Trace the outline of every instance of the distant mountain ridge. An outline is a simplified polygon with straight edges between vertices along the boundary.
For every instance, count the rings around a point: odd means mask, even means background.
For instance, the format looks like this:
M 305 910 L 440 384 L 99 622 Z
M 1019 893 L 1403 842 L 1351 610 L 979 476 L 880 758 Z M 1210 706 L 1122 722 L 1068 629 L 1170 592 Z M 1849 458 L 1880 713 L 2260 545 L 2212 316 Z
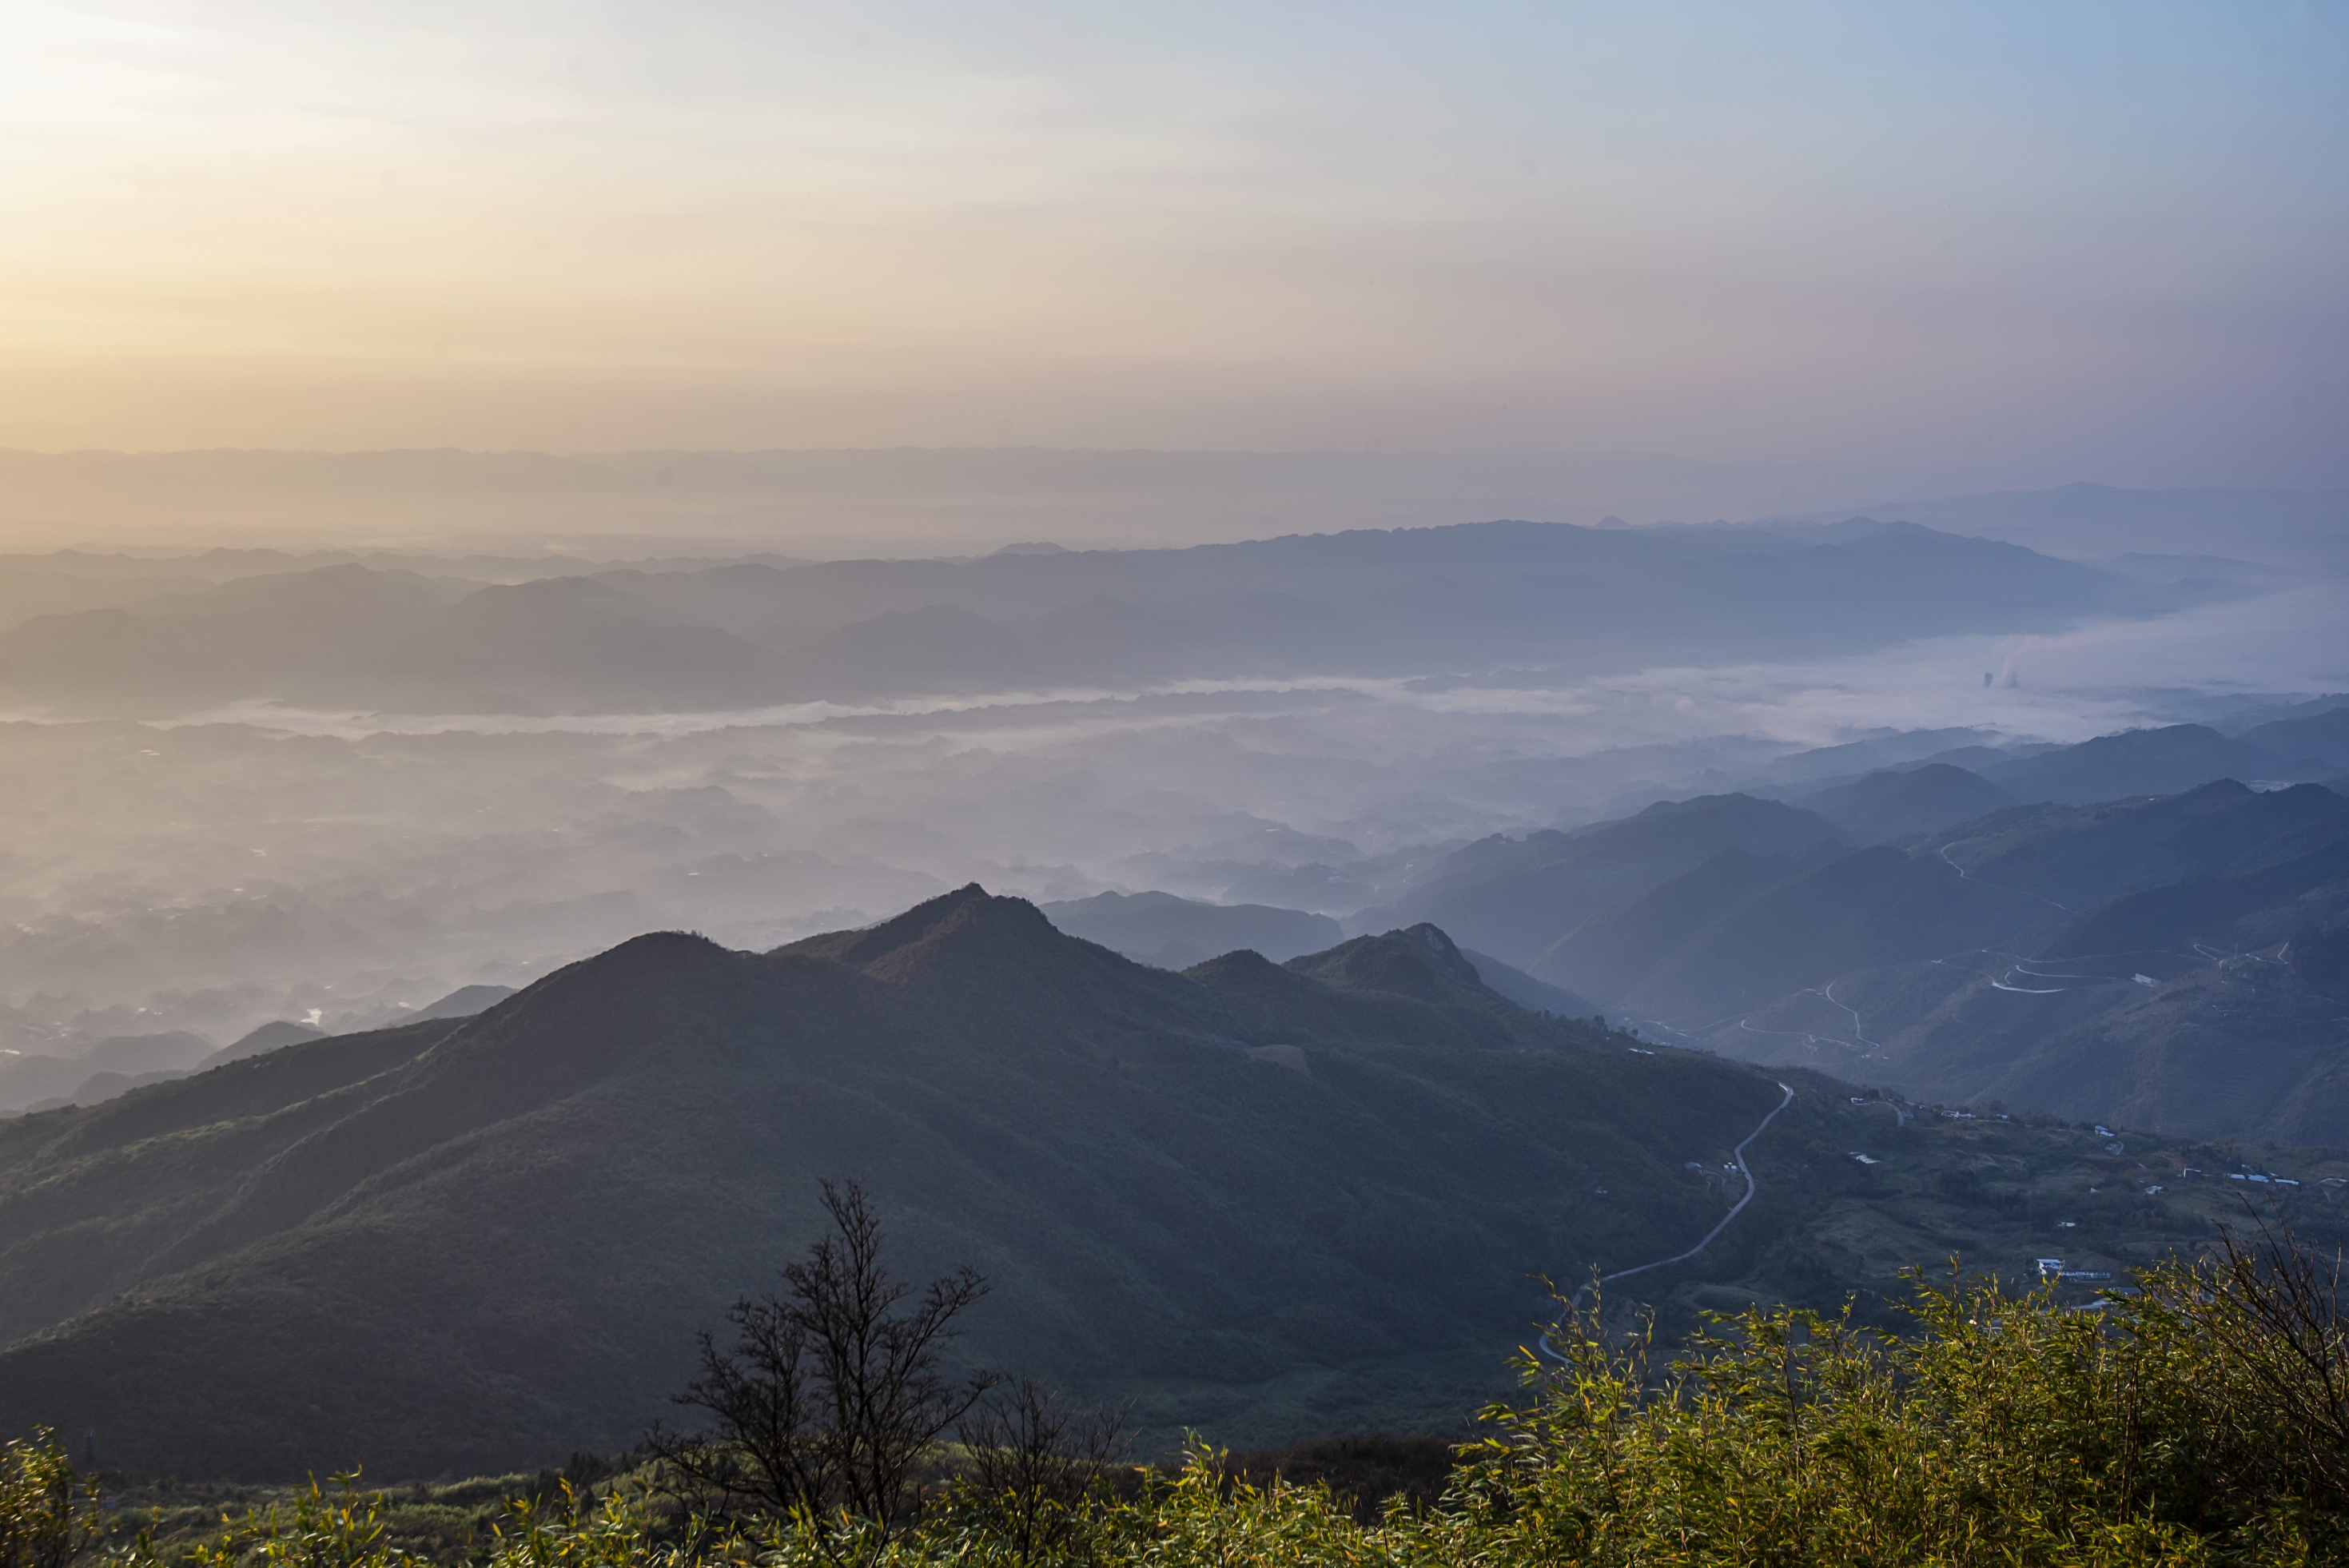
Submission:
M 567 536 L 667 550 L 678 536 L 818 540 L 824 553 L 872 549 L 874 538 L 949 555 L 1018 535 L 1077 546 L 1108 538 L 1198 539 L 1204 512 L 1267 535 L 1347 526 L 1412 526 L 1469 516 L 1683 518 L 1690 531 L 1722 528 L 1701 519 L 1755 518 L 1795 538 L 1850 536 L 1853 519 L 1898 520 L 2089 557 L 2142 551 L 2294 558 L 2294 549 L 2334 547 L 2349 501 L 2341 492 L 2196 489 L 2137 490 L 2080 482 L 2032 491 L 1944 495 L 1909 480 L 1800 464 L 1705 461 L 1661 454 L 1111 450 L 1035 448 L 664 449 L 564 454 L 439 449 L 0 452 L 0 492 L 11 496 L 13 520 L 81 538 L 140 536 L 158 519 L 234 528 L 380 531 L 392 519 L 410 529 L 421 506 L 450 533 L 529 542 Z M 1855 484 L 1891 500 L 1787 519 L 1786 497 L 1848 492 Z
M 150 717 L 242 700 L 460 713 L 699 711 L 988 691 L 1140 686 L 1178 679 L 1471 672 L 1500 667 L 1619 668 L 1670 658 L 1781 657 L 1874 647 L 1941 631 L 2053 630 L 2091 616 L 2150 613 L 2138 586 L 2115 574 L 1994 542 L 1898 525 L 1809 544 L 1763 530 L 1609 529 L 1506 521 L 1441 527 L 1299 535 L 1185 549 L 1000 553 L 978 559 L 732 564 L 676 573 L 629 568 L 488 585 L 347 562 L 132 602 L 35 617 L 0 632 L 0 699 L 79 714 Z
M 2084 805 L 2132 794 L 2171 795 L 2221 778 L 2261 782 L 2314 782 L 2329 775 L 2330 768 L 2315 757 L 2288 757 L 2198 724 L 2126 730 L 2044 754 L 1984 768 L 1982 776 L 2020 800 L 2045 799 L 2066 805 Z

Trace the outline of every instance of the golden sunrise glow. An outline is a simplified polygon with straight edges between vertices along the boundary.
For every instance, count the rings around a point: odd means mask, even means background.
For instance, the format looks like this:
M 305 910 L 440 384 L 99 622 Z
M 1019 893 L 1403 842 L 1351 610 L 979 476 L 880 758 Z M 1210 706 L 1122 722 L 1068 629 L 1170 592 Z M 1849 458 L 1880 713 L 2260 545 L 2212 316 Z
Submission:
M 2060 449 L 2152 482 L 2261 469 L 2307 480 L 2337 471 L 2319 351 L 2340 333 L 2341 182 L 2318 192 L 2339 103 L 2315 88 L 2340 39 L 2278 15 L 2219 48 L 2182 21 L 2114 42 L 2085 20 L 1898 28 L 1824 8 L 1806 31 L 1719 14 L 1676 31 L 1587 12 L 1486 7 L 1440 20 L 1304 9 L 1251 26 L 1236 13 L 1102 15 L 1048 6 L 982 18 L 817 6 L 570 15 L 557 9 L 33 5 L 20 9 L 0 91 L 0 201 L 14 216 L 0 244 L 0 447 L 606 447 L 950 444 L 1538 450 L 1640 448 L 1713 456 L 1959 463 Z M 2228 100 L 2147 108 L 2118 72 L 2187 88 L 2230 70 Z

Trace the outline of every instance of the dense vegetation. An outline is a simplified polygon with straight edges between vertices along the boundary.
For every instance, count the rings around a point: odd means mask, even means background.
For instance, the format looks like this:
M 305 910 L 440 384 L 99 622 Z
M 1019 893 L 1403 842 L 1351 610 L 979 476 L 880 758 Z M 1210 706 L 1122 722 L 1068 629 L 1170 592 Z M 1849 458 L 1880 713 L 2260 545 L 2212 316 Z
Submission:
M 1521 1356 L 1527 1398 L 1485 1411 L 1484 1435 L 1460 1448 L 1448 1491 L 1432 1506 L 1396 1499 L 1368 1522 L 1327 1484 L 1243 1482 L 1204 1448 L 1183 1469 L 1125 1480 L 1101 1468 L 1085 1486 L 1040 1498 L 973 1480 L 1018 1472 L 972 1463 L 969 1449 L 943 1453 L 936 1481 L 891 1518 L 834 1511 L 718 1522 L 656 1465 L 603 1483 L 518 1498 L 473 1555 L 499 1568 L 678 1563 L 1077 1563 L 1687 1564 L 2188 1564 L 2335 1563 L 2349 1550 L 2349 1352 L 2337 1267 L 2286 1236 L 2157 1267 L 2098 1311 L 2069 1310 L 2046 1290 L 2021 1299 L 1986 1286 L 1920 1281 L 1907 1333 L 1878 1334 L 1844 1318 L 1784 1308 L 1723 1319 L 1668 1367 L 1651 1372 L 1646 1335 L 1612 1332 L 1597 1308 L 1567 1313 L 1538 1355 Z M 0 1563 L 60 1564 L 103 1532 L 123 1562 L 212 1568 L 253 1562 L 396 1568 L 408 1555 L 389 1539 L 384 1497 L 314 1487 L 285 1507 L 253 1511 L 192 1543 L 163 1547 L 129 1519 L 99 1525 L 98 1502 L 53 1444 L 15 1443 L 0 1480 Z

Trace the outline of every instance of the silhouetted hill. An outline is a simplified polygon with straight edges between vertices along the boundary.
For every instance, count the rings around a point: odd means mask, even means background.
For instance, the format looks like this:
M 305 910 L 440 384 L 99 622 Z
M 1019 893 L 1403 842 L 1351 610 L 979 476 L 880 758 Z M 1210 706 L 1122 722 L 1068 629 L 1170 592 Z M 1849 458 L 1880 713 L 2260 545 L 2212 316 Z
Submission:
M 1550 830 L 1517 841 L 1496 836 L 1466 846 L 1439 861 L 1423 881 L 1393 905 L 1364 912 L 1350 923 L 1358 928 L 1403 921 L 1432 921 L 1468 945 L 1528 969 L 1538 977 L 1580 989 L 1575 982 L 1549 973 L 1542 964 L 1550 946 L 1588 916 L 1692 869 L 1723 850 L 1734 848 L 1754 854 L 1795 852 L 1837 836 L 1829 823 L 1808 810 L 1742 794 L 1656 803 L 1634 817 L 1568 833 Z
M 1868 774 L 1857 781 L 1799 796 L 1790 803 L 1821 816 L 1850 841 L 1862 844 L 1878 843 L 1916 832 L 1938 830 L 2014 803 L 2013 795 L 1963 768 L 1936 761 L 1907 770 L 1883 770 Z
M 1030 1367 L 1092 1396 L 1139 1394 L 1153 1431 L 1199 1423 L 1239 1438 L 1444 1419 L 1490 1387 L 1535 1305 L 1526 1273 L 1625 1261 L 1710 1226 L 1720 1202 L 1682 1164 L 1717 1163 L 1778 1096 L 1767 1078 L 1699 1056 L 1638 1057 L 1588 1024 L 1546 1021 L 1495 996 L 1438 932 L 1362 939 L 1287 969 L 1239 953 L 1177 976 L 1060 934 L 1030 905 L 967 887 L 882 924 L 754 955 L 676 934 L 644 937 L 552 975 L 476 1017 L 299 1043 L 85 1109 L 0 1123 L 0 1422 L 101 1430 L 113 1463 L 202 1474 L 282 1474 L 363 1460 L 385 1475 L 503 1467 L 629 1442 L 688 1375 L 692 1335 L 812 1237 L 818 1175 L 858 1176 L 889 1218 L 909 1273 L 973 1261 L 997 1287 L 967 1346 L 973 1357 Z M 1599 1172 L 1614 1199 L 1568 1202 Z
M 1039 906 L 1057 928 L 1142 962 L 1170 969 L 1184 969 L 1216 954 L 1246 947 L 1277 963 L 1334 944 L 1344 935 L 1337 921 L 1329 916 L 1259 904 L 1216 904 L 1157 891 L 1128 895 L 1107 892 L 1086 899 L 1047 903 Z

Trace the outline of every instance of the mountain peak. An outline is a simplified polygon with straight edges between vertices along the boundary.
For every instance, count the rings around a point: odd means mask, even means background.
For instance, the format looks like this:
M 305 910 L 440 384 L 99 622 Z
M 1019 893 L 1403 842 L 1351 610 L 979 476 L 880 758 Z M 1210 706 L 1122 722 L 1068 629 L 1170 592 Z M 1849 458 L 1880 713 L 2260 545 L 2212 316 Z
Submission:
M 976 882 L 925 902 L 887 921 L 863 929 L 824 934 L 788 944 L 775 951 L 826 958 L 864 969 L 907 948 L 926 942 L 945 931 L 983 918 L 989 905 L 1015 905 L 1033 912 L 1033 906 L 1016 899 L 998 899 Z M 1037 913 L 1034 920 L 1049 933 L 1050 925 Z
M 1287 968 L 1350 990 L 1383 992 L 1435 1003 L 1458 1001 L 1463 988 L 1481 995 L 1488 992 L 1474 965 L 1465 959 L 1447 934 L 1429 922 L 1377 935 L 1356 938 L 1327 952 L 1292 960 Z
M 1024 899 L 993 895 L 975 882 L 933 899 L 870 930 L 819 935 L 775 951 L 775 954 L 832 960 L 891 986 L 939 998 L 1018 996 L 1032 1018 L 1063 1016 L 1073 997 L 1110 1016 L 1187 1015 L 1194 1027 L 1210 1035 L 1225 1032 L 1228 1024 L 1196 986 L 1174 975 L 1138 965 L 1110 950 L 1059 931 L 1035 905 Z

